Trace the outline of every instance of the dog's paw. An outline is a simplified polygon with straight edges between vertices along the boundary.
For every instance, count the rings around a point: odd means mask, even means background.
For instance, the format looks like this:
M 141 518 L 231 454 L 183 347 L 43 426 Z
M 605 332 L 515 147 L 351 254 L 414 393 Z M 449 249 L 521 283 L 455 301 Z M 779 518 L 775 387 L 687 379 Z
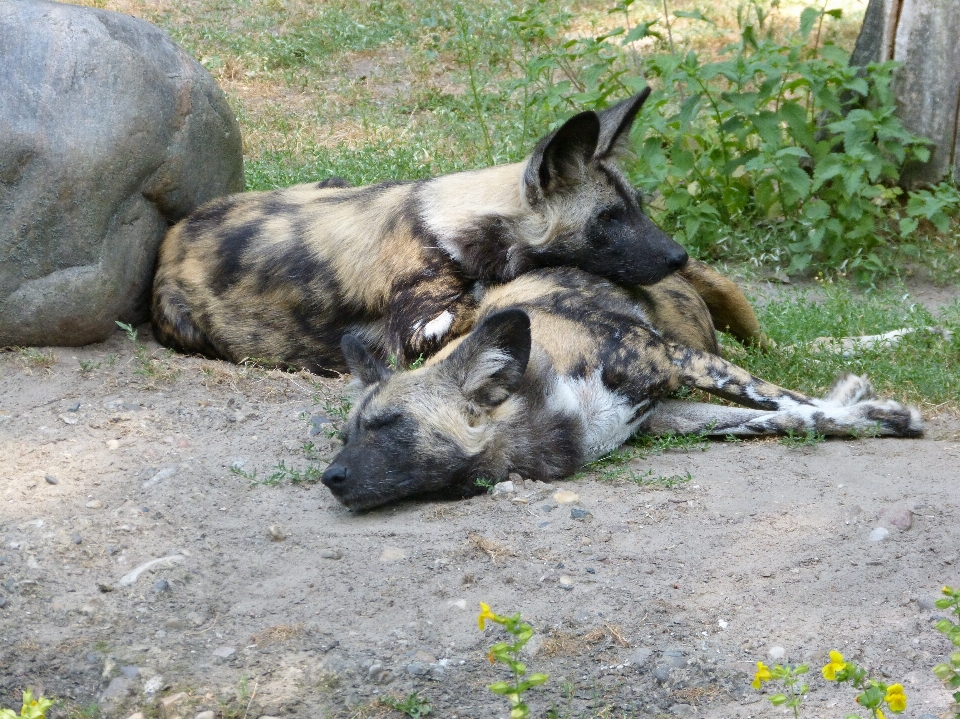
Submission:
M 887 436 L 916 438 L 922 436 L 924 432 L 924 424 L 919 411 L 915 407 L 906 406 L 891 400 L 875 400 L 863 402 L 857 405 L 864 420 L 876 427 L 880 435 Z
M 849 406 L 874 398 L 874 391 L 872 385 L 866 376 L 860 376 L 852 374 L 847 374 L 838 378 L 823 400 L 839 406 Z

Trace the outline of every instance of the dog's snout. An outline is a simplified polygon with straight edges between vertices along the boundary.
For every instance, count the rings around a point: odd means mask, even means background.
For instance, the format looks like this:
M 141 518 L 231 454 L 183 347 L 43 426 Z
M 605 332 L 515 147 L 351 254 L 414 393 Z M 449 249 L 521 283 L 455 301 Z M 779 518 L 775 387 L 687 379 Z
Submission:
M 341 464 L 333 464 L 328 467 L 322 475 L 321 480 L 325 486 L 332 489 L 339 486 L 343 485 L 346 481 L 348 477 L 348 471 L 346 466 Z

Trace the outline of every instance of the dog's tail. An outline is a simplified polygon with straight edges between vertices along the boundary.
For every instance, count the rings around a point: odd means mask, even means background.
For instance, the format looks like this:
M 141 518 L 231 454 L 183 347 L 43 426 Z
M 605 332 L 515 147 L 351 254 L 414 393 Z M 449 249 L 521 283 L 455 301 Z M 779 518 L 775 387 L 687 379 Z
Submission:
M 733 282 L 702 262 L 692 258 L 677 273 L 691 284 L 704 301 L 708 308 L 715 327 L 719 330 L 730 334 L 743 344 L 768 349 L 774 347 L 775 343 L 763 333 L 753 308 L 739 287 Z

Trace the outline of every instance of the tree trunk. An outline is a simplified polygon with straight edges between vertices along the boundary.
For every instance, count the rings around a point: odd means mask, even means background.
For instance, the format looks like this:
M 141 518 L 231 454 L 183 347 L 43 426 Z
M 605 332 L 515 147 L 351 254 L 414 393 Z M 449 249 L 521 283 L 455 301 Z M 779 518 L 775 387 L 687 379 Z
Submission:
M 929 163 L 910 163 L 903 171 L 902 182 L 907 188 L 937 183 L 952 173 L 954 180 L 960 183 L 960 139 L 957 132 L 960 119 L 960 0 L 870 0 L 861 31 L 851 58 L 851 64 L 862 66 L 874 61 L 895 60 L 903 64 L 896 72 L 893 86 L 898 108 L 897 113 L 907 129 L 934 142 Z

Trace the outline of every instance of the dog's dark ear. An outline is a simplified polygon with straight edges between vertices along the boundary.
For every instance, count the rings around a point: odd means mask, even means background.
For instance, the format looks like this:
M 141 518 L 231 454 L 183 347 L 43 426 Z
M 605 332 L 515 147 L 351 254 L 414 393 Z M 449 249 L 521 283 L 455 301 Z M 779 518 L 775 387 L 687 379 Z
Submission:
M 372 355 L 358 338 L 350 333 L 342 337 L 341 350 L 350 373 L 360 380 L 364 386 L 374 384 L 390 376 L 392 372 L 387 365 Z
M 588 111 L 576 115 L 568 120 L 558 129 L 541 140 L 534 149 L 525 171 L 524 183 L 527 196 L 533 205 L 539 199 L 566 186 L 574 185 L 582 179 L 584 166 L 595 153 L 600 132 L 600 122 L 596 112 Z
M 626 99 L 599 113 L 600 129 L 599 137 L 594 155 L 598 159 L 603 159 L 615 154 L 624 147 L 629 140 L 630 130 L 635 119 L 652 90 L 648 87 L 634 96 Z
M 491 408 L 500 404 L 518 389 L 529 360 L 531 344 L 530 319 L 525 313 L 517 308 L 496 313 L 486 318 L 453 352 L 447 360 L 457 382 L 468 399 L 483 407 Z

